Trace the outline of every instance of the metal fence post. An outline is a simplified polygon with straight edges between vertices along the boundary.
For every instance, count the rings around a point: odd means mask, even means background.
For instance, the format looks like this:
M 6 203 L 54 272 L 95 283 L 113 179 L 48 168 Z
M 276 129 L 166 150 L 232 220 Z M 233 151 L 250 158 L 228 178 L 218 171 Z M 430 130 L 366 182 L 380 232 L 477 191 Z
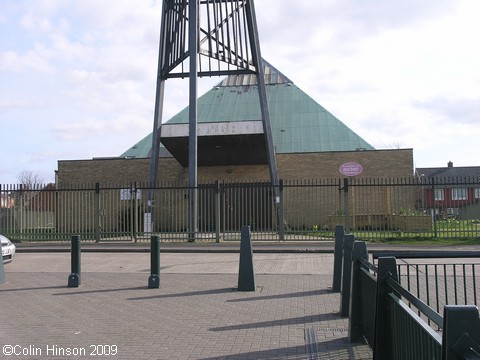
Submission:
M 95 183 L 94 204 L 94 222 L 95 242 L 100 242 L 100 198 L 99 200 L 100 194 L 100 185 L 97 181 L 97 183 Z
M 279 240 L 284 242 L 285 238 L 285 222 L 283 210 L 283 189 L 284 191 L 283 183 L 283 179 L 280 179 L 279 184 L 279 214 L 278 218 L 279 224 L 278 223 L 279 233 Z
M 81 243 L 79 235 L 73 235 L 71 238 L 71 273 L 68 278 L 68 287 L 78 287 L 81 283 Z
M 148 288 L 159 288 L 160 282 L 160 236 L 151 236 L 151 247 L 150 251 L 151 267 L 151 274 L 148 281 Z
M 344 193 L 344 198 L 345 218 L 345 231 L 348 232 L 350 231 L 350 218 L 349 189 L 349 183 L 348 178 L 344 178 L 344 189 L 343 187 Z
M 448 305 L 444 308 L 442 344 L 442 360 L 480 359 L 480 320 L 477 306 L 459 305 Z
M 435 178 L 433 177 L 431 178 L 432 194 L 432 198 L 433 216 L 434 234 L 434 238 L 438 238 L 437 223 L 437 218 L 436 209 L 437 211 L 435 192 L 436 192 L 435 187 Z
M 348 333 L 350 342 L 356 342 L 361 340 L 363 336 L 362 294 L 361 271 L 361 260 L 368 260 L 368 255 L 366 243 L 359 241 L 355 241 L 353 245 L 352 258 L 351 280 L 350 293 L 350 300 L 349 309 L 350 307 Z
M 137 187 L 137 183 L 135 182 L 133 183 L 132 192 L 132 200 L 133 206 L 132 213 L 132 233 L 131 238 L 133 242 L 137 242 L 138 232 L 139 232 L 138 225 L 139 216 L 138 199 L 139 191 L 140 191 Z
M 336 225 L 335 232 L 334 260 L 333 278 L 332 291 L 336 292 L 340 291 L 341 285 L 342 260 L 343 250 L 343 242 L 345 233 L 345 229 L 344 225 Z
M 220 203 L 221 205 L 220 196 L 220 184 L 218 180 L 216 180 L 215 183 L 214 198 L 215 196 L 215 230 L 216 242 L 219 243 L 220 241 L 220 236 L 221 218 Z
M 391 359 L 391 340 L 389 324 L 388 303 L 388 295 L 391 291 L 386 281 L 387 278 L 392 277 L 397 281 L 398 278 L 397 273 L 396 259 L 393 257 L 379 257 L 378 262 L 377 287 L 375 319 L 375 339 L 373 347 L 373 359 Z
M 348 317 L 349 313 L 350 294 L 350 290 L 352 258 L 352 253 L 354 238 L 353 234 L 348 234 L 344 236 L 343 248 L 342 269 L 341 296 L 340 313 L 341 317 Z

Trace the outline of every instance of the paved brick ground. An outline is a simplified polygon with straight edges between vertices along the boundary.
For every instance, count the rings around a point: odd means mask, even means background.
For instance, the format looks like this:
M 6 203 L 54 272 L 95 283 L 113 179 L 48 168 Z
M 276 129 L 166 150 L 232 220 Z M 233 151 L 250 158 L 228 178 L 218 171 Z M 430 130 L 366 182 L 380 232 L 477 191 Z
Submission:
M 82 285 L 78 288 L 68 288 L 69 254 L 19 254 L 12 264 L 5 266 L 7 283 L 0 285 L 0 294 L 2 301 L 2 320 L 0 324 L 0 339 L 4 358 L 9 345 L 18 345 L 15 350 L 26 354 L 10 357 L 17 359 L 77 359 L 100 358 L 127 359 L 371 359 L 371 352 L 366 344 L 349 344 L 347 338 L 347 320 L 338 316 L 339 295 L 330 291 L 333 255 L 323 254 L 297 254 L 255 255 L 257 292 L 237 292 L 238 254 L 162 254 L 161 288 L 157 289 L 146 289 L 149 272 L 149 254 L 82 254 Z M 61 355 L 61 350 L 86 351 L 84 356 Z M 92 351 L 102 354 L 110 352 L 111 356 L 92 356 Z

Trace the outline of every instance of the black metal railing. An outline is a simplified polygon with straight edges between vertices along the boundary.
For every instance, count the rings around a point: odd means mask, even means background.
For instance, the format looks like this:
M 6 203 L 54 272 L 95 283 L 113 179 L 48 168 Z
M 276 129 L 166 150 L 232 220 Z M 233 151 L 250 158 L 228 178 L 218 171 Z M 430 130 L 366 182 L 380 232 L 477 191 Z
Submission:
M 480 179 L 447 179 L 429 182 L 412 177 L 396 179 L 366 178 L 281 180 L 277 188 L 264 181 L 241 183 L 216 182 L 199 185 L 196 189 L 198 196 L 198 228 L 193 230 L 196 239 L 208 241 L 235 240 L 240 239 L 240 225 L 250 224 L 253 240 L 330 240 L 334 238 L 335 225 L 342 224 L 358 240 L 434 240 L 444 238 L 478 240 L 480 236 Z M 152 233 L 161 237 L 162 241 L 184 241 L 190 237 L 189 211 L 191 190 L 185 183 L 160 183 L 136 182 L 59 184 L 0 185 L 0 231 L 13 239 L 24 240 L 68 240 L 71 234 L 80 234 L 84 240 L 135 239 L 148 240 Z M 455 189 L 464 189 L 461 198 Z
M 374 263 L 380 256 L 394 256 L 404 263 L 397 264 L 398 280 L 401 285 L 420 299 L 440 313 L 445 305 L 465 305 L 472 304 L 478 306 L 478 295 L 480 291 L 480 282 L 476 279 L 480 271 L 480 251 L 424 251 L 406 252 L 398 251 L 394 253 L 386 251 L 377 251 L 372 253 Z M 455 259 L 455 262 L 443 263 L 447 259 Z M 463 262 L 458 262 L 459 258 Z
M 349 341 L 354 342 L 366 340 L 372 349 L 375 359 L 480 359 L 480 318 L 475 302 L 464 305 L 450 305 L 447 299 L 442 299 L 442 312 L 437 311 L 429 305 L 432 294 L 429 290 L 426 281 L 415 286 L 425 288 L 420 291 L 425 297 L 421 299 L 400 282 L 400 271 L 403 266 L 399 267 L 394 256 L 376 256 L 377 264 L 371 263 L 365 242 L 357 241 L 349 234 L 344 234 L 340 225 L 336 232 L 336 242 L 343 243 L 341 247 L 337 244 L 335 249 L 341 249 L 341 253 L 335 252 L 333 283 L 332 289 L 337 290 L 338 279 L 340 276 L 340 315 L 349 318 Z M 464 284 L 467 293 L 471 290 L 473 283 L 466 282 L 461 274 L 452 272 L 449 276 Z M 447 292 L 459 293 L 454 289 L 447 288 Z M 452 297 L 458 302 L 460 295 Z M 438 297 L 443 296 L 439 290 Z M 340 273 L 334 269 L 341 269 Z M 342 266 L 337 266 L 340 261 Z

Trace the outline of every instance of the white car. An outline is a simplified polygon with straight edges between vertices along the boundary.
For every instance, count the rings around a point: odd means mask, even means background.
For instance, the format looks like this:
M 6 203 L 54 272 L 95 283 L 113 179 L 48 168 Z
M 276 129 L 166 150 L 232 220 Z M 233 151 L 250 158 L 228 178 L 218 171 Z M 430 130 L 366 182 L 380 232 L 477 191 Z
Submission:
M 0 234 L 0 238 L 2 247 L 2 252 L 3 262 L 4 264 L 8 263 L 12 261 L 15 254 L 16 248 L 14 244 L 6 237 Z

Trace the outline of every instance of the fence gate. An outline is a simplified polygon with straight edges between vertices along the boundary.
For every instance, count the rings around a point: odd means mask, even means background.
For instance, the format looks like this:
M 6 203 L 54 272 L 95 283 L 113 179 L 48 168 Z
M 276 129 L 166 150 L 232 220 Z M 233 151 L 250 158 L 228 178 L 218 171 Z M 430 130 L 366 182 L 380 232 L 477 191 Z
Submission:
M 222 198 L 222 206 L 221 227 L 225 232 L 237 231 L 243 225 L 249 225 L 253 231 L 271 231 L 273 227 L 274 208 L 273 203 L 273 192 L 270 184 L 264 183 L 251 183 L 247 184 L 231 184 L 225 185 Z

